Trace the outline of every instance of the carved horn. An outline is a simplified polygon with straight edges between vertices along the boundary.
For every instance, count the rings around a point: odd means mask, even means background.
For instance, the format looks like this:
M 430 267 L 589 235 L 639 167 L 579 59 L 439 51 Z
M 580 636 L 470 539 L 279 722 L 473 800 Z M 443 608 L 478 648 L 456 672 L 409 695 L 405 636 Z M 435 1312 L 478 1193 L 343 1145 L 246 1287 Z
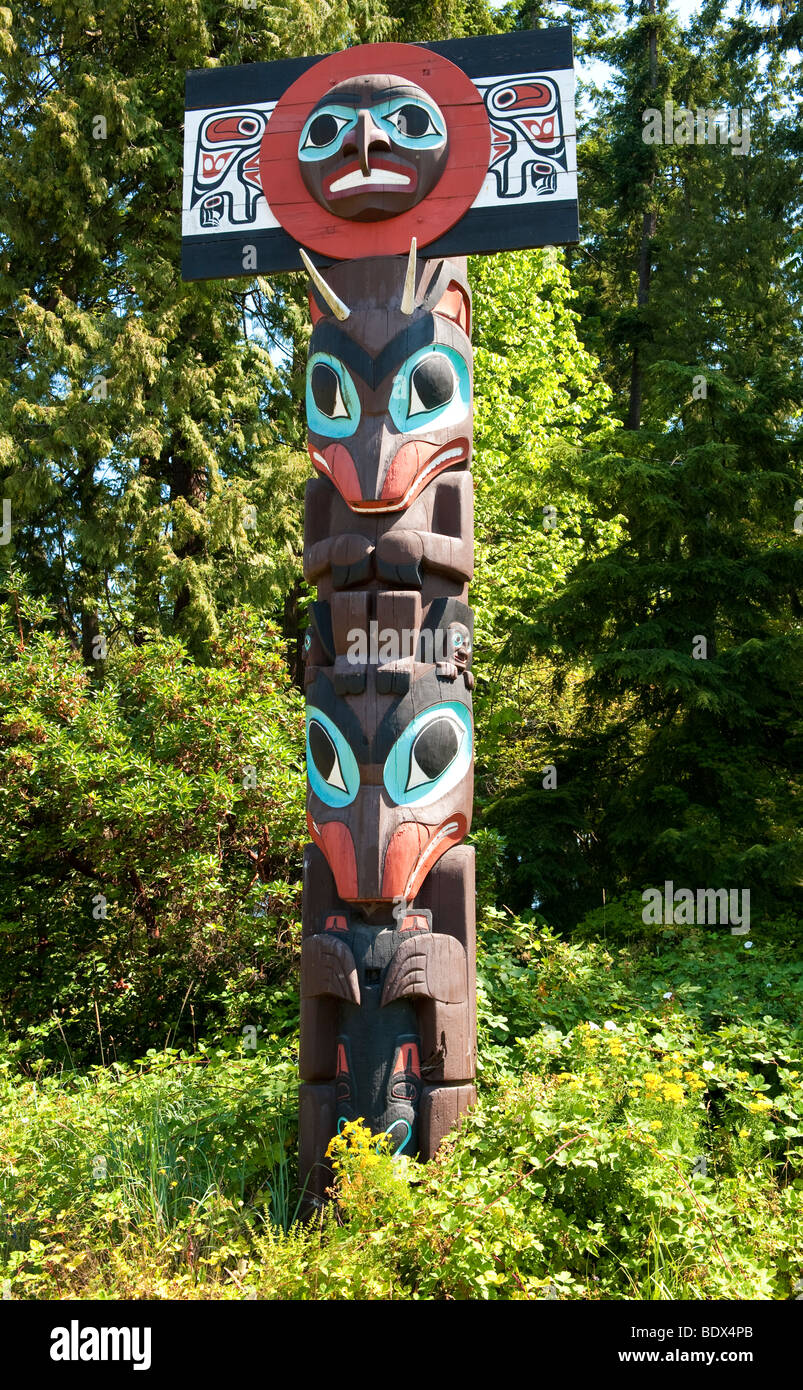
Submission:
M 400 307 L 402 312 L 407 315 L 411 315 L 415 307 L 415 281 L 417 246 L 416 238 L 412 237 L 403 293 Z
M 314 265 L 303 248 L 299 247 L 300 255 L 306 269 L 313 283 L 320 293 L 336 318 L 341 321 L 348 319 L 350 311 L 343 301 L 334 292 Z

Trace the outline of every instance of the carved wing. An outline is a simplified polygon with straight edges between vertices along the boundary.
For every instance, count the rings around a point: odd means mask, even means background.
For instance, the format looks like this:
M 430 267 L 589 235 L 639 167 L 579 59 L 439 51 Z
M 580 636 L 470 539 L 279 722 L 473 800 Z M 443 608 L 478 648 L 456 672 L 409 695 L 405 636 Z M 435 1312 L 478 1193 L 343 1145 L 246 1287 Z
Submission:
M 461 943 L 449 934 L 420 933 L 402 944 L 396 952 L 388 970 L 382 996 L 382 1006 L 400 997 L 429 998 L 445 1003 L 460 1003 L 465 1001 L 467 992 L 467 968 L 465 951 Z
M 318 934 L 303 940 L 301 963 L 301 998 L 330 995 L 359 1005 L 360 993 L 356 965 L 349 945 L 338 939 Z

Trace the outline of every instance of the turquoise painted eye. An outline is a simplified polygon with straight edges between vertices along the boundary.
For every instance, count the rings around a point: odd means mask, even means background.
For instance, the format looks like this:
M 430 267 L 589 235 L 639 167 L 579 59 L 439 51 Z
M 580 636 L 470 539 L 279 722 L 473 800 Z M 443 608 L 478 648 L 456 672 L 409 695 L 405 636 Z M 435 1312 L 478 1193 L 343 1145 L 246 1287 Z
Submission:
M 403 433 L 422 429 L 450 427 L 462 421 L 470 411 L 471 387 L 468 365 L 458 352 L 445 346 L 436 345 L 423 348 L 409 358 L 397 374 L 391 391 L 389 407 L 392 420 L 398 430 Z
M 313 791 L 326 805 L 333 807 L 344 807 L 354 800 L 360 785 L 359 769 L 353 753 L 342 733 L 330 718 L 322 711 L 313 706 L 308 706 L 306 715 L 307 733 L 306 755 L 308 778 Z
M 351 376 L 342 362 L 329 354 L 320 352 L 312 355 L 308 361 L 306 381 L 306 407 L 308 426 L 312 432 L 331 438 L 340 439 L 350 437 L 357 429 L 361 414 L 359 397 Z
M 458 703 L 444 702 L 425 711 L 414 718 L 396 742 L 386 760 L 383 775 L 385 788 L 395 804 L 423 806 L 438 799 L 459 783 L 466 774 L 471 762 L 473 741 L 471 717 L 467 709 Z
M 443 115 L 437 107 L 411 95 L 402 99 L 398 98 L 379 103 L 371 110 L 372 118 L 390 128 L 395 144 L 411 149 L 426 149 L 435 148 L 445 143 L 446 131 Z
M 302 131 L 299 143 L 299 157 L 302 161 L 309 162 L 327 158 L 339 148 L 346 130 L 354 127 L 357 122 L 357 111 L 351 107 L 331 104 L 316 111 L 309 117 Z

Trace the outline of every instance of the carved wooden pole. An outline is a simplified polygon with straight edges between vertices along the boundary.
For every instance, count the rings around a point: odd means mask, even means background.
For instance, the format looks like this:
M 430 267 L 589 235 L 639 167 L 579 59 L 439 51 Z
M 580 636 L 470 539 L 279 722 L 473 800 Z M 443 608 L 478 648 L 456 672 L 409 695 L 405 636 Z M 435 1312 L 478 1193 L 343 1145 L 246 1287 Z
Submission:
M 308 823 L 312 842 L 305 860 L 301 1038 L 301 1171 L 318 1195 L 329 1177 L 321 1156 L 341 1123 L 360 1117 L 377 1133 L 387 1133 L 395 1150 L 428 1158 L 474 1097 L 475 1036 L 474 851 L 460 843 L 470 828 L 473 790 L 472 619 L 466 596 L 473 569 L 471 301 L 463 261 L 417 261 L 414 247 L 407 258 L 372 259 L 333 267 L 311 287 L 312 332 L 307 373 L 309 452 L 319 475 L 307 486 L 304 576 L 318 586 L 306 644 Z
M 316 475 L 306 494 L 304 574 L 317 588 L 305 644 L 309 846 L 305 854 L 301 986 L 300 1174 L 310 1201 L 321 1200 L 330 1177 L 326 1148 L 344 1121 L 361 1118 L 397 1152 L 429 1158 L 474 1098 L 476 1033 L 473 851 L 462 842 L 470 829 L 473 791 L 472 617 L 466 596 L 473 569 L 471 301 L 464 254 L 577 240 L 571 33 L 552 30 L 423 46 L 381 44 L 316 58 L 188 74 L 183 273 L 190 280 L 307 267 L 312 324 L 306 393 L 309 452 Z

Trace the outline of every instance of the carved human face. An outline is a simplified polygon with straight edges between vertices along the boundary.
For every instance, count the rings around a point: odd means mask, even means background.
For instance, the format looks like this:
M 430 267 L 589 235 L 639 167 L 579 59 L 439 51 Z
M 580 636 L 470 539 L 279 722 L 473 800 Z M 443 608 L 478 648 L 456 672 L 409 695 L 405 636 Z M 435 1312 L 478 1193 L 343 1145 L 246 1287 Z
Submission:
M 448 625 L 446 636 L 446 653 L 447 659 L 452 661 L 462 670 L 466 670 L 470 666 L 472 658 L 472 636 L 467 626 L 461 622 L 454 622 Z
M 303 183 L 319 204 L 339 218 L 361 221 L 385 220 L 415 207 L 432 191 L 442 174 L 449 153 L 445 118 L 435 101 L 420 86 L 391 75 L 367 75 L 336 84 L 316 105 L 302 128 L 298 152 Z

